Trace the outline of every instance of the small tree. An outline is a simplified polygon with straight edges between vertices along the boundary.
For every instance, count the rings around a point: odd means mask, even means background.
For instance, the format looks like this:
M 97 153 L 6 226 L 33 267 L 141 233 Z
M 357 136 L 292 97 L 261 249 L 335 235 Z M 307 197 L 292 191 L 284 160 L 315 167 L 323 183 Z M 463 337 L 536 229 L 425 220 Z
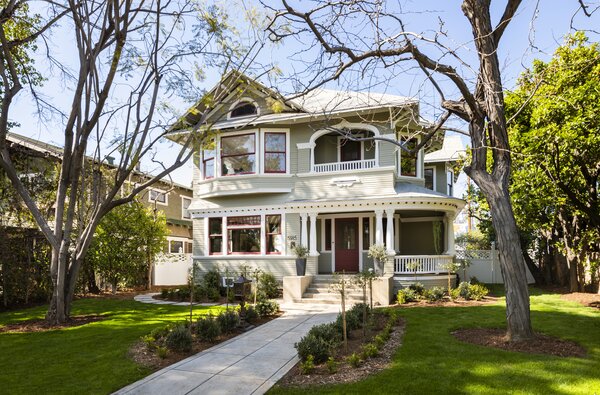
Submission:
M 363 299 L 363 338 L 366 337 L 367 315 L 367 298 L 366 293 L 367 287 L 369 288 L 370 300 L 370 306 L 372 311 L 373 306 L 372 293 L 372 281 L 376 276 L 372 269 L 368 269 L 361 272 L 356 275 L 354 279 L 355 284 L 362 289 Z
M 447 271 L 448 289 L 448 294 L 450 297 L 452 287 L 451 286 L 451 275 L 455 273 L 458 270 L 459 266 L 456 262 L 452 261 L 449 262 L 441 265 L 442 269 Z
M 330 286 L 331 291 L 339 293 L 341 298 L 342 320 L 342 324 L 343 340 L 346 351 L 348 347 L 347 340 L 346 313 L 346 306 L 345 301 L 347 289 L 353 285 L 352 278 L 348 277 L 343 270 L 342 273 L 335 273 L 334 275 L 332 284 Z

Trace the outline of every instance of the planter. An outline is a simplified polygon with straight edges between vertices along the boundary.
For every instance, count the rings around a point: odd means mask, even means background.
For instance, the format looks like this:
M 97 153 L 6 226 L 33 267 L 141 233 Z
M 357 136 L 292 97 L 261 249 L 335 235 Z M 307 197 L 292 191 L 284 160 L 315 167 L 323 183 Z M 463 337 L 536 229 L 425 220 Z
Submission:
M 306 271 L 306 263 L 307 259 L 305 258 L 297 258 L 296 261 L 296 271 L 298 276 L 304 276 Z
M 375 274 L 378 276 L 383 276 L 384 270 L 384 262 L 378 259 L 374 259 L 374 266 Z

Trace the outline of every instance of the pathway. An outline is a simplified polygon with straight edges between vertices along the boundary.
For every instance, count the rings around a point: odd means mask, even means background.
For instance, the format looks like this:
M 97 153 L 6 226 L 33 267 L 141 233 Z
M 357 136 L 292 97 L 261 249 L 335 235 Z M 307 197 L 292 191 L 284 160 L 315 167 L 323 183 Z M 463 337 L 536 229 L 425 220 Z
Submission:
M 339 307 L 330 305 L 290 304 L 281 306 L 285 314 L 278 318 L 236 337 L 158 371 L 141 380 L 119 390 L 114 394 L 125 395 L 142 394 L 146 395 L 157 394 L 181 395 L 186 394 L 233 394 L 237 395 L 250 394 L 263 394 L 291 369 L 299 361 L 294 345 L 314 325 L 333 321 L 337 316 Z

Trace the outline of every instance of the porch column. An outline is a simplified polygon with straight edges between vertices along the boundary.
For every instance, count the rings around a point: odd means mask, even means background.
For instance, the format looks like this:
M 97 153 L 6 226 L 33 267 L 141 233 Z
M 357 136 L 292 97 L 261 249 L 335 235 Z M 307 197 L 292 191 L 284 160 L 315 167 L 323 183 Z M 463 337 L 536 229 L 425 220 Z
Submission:
M 312 256 L 317 256 L 320 254 L 317 250 L 317 236 L 316 238 L 317 231 L 317 227 L 316 223 L 317 217 L 317 213 L 309 213 L 310 221 L 310 235 L 309 250 L 309 254 Z
M 375 210 L 376 220 L 375 240 L 375 244 L 378 245 L 382 245 L 383 243 L 383 224 L 382 220 L 383 214 L 383 210 Z
M 385 211 L 387 220 L 386 239 L 386 244 L 387 250 L 389 255 L 395 255 L 394 242 L 395 239 L 394 234 L 394 209 L 386 209 Z
M 455 240 L 453 223 L 454 217 L 452 214 L 446 213 L 445 216 L 444 221 L 446 224 L 446 255 L 455 255 Z
M 300 245 L 304 246 L 308 248 L 308 232 L 307 227 L 308 213 L 302 213 L 300 214 L 301 224 L 301 234 Z

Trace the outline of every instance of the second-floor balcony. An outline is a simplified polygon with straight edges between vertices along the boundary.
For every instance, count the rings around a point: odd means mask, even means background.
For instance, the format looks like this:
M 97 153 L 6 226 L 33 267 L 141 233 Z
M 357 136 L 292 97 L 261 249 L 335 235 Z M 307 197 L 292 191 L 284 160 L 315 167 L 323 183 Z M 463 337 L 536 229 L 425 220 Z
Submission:
M 372 169 L 376 167 L 376 159 L 366 159 L 362 160 L 358 160 L 339 162 L 315 164 L 313 164 L 313 172 L 318 173 L 333 172 L 357 170 Z

